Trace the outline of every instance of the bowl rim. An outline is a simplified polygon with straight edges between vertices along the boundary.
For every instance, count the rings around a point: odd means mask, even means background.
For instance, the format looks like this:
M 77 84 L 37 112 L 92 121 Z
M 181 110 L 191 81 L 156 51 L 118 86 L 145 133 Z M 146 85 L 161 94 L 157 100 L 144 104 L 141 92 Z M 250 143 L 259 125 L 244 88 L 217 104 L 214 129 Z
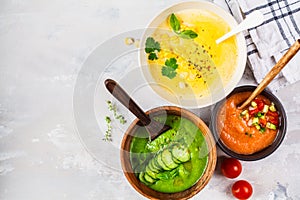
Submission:
M 139 122 L 139 119 L 135 119 L 130 125 L 126 131 L 123 137 L 120 150 L 120 155 L 122 170 L 127 180 L 134 189 L 142 195 L 148 198 L 153 199 L 186 199 L 190 198 L 195 195 L 199 192 L 206 186 L 213 175 L 214 171 L 216 167 L 217 159 L 217 155 L 216 144 L 213 136 L 208 126 L 204 123 L 200 117 L 190 111 L 183 108 L 178 107 L 174 106 L 161 106 L 149 110 L 145 113 L 150 114 L 159 115 L 163 111 L 167 111 L 168 115 L 169 114 L 179 115 L 176 113 L 180 113 L 182 117 L 184 117 L 193 122 L 201 130 L 204 136 L 209 149 L 207 166 L 202 175 L 199 179 L 194 185 L 187 189 L 183 191 L 174 193 L 165 193 L 156 191 L 141 183 L 135 175 L 131 166 L 130 159 L 130 152 L 129 150 L 131 141 L 133 137 L 130 133 L 135 132 L 137 128 L 136 124 Z
M 234 158 L 245 161 L 254 161 L 259 160 L 265 158 L 270 155 L 277 150 L 283 141 L 285 137 L 287 129 L 287 116 L 284 108 L 282 104 L 278 98 L 271 92 L 267 89 L 263 90 L 260 94 L 266 97 L 270 100 L 275 104 L 280 115 L 280 125 L 276 137 L 271 145 L 259 151 L 249 155 L 239 154 L 233 151 L 226 146 L 222 141 L 219 136 L 217 129 L 217 118 L 219 109 L 226 100 L 229 97 L 234 94 L 241 92 L 253 91 L 258 86 L 252 85 L 242 85 L 235 88 L 226 98 L 214 105 L 212 109 L 211 123 L 210 125 L 214 138 L 217 143 L 218 147 L 226 154 Z
M 174 105 L 186 108 L 199 108 L 206 107 L 212 105 L 216 103 L 225 97 L 236 87 L 243 75 L 246 66 L 247 58 L 246 41 L 243 33 L 236 34 L 237 45 L 238 49 L 238 56 L 237 60 L 236 69 L 233 74 L 227 85 L 223 85 L 221 80 L 219 81 L 222 86 L 215 91 L 212 95 L 208 95 L 207 97 L 190 100 L 183 100 L 178 97 L 173 91 L 168 90 L 168 87 L 156 82 L 153 78 L 148 68 L 148 65 L 143 46 L 148 36 L 151 35 L 149 30 L 153 30 L 156 26 L 152 25 L 159 23 L 155 21 L 164 21 L 158 19 L 162 17 L 165 21 L 166 16 L 174 12 L 191 9 L 196 10 L 207 10 L 217 15 L 223 19 L 231 28 L 235 27 L 238 23 L 232 15 L 224 9 L 218 5 L 204 0 L 200 0 L 198 1 L 192 1 L 182 2 L 176 3 L 160 11 L 148 24 L 145 30 L 142 35 L 140 42 L 141 45 L 138 52 L 138 60 L 139 64 L 142 69 L 143 76 L 147 83 L 151 83 L 150 88 L 163 99 Z M 161 88 L 152 86 L 156 84 L 163 88 Z M 172 94 L 175 95 L 172 98 Z

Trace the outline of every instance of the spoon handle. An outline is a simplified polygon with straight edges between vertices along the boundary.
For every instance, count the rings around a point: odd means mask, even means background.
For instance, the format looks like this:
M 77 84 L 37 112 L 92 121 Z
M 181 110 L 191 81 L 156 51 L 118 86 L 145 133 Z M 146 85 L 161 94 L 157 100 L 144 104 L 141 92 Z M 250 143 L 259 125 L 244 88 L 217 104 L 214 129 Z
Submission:
M 242 21 L 239 25 L 234 28 L 229 32 L 224 35 L 218 39 L 216 41 L 217 45 L 218 44 L 229 38 L 234 35 L 238 33 L 247 29 L 255 27 L 263 23 L 264 21 L 264 14 L 257 10 L 247 16 L 244 21 Z
M 151 121 L 151 120 L 143 111 L 130 97 L 122 88 L 117 82 L 111 79 L 106 79 L 105 81 L 105 85 L 109 92 L 117 99 L 128 109 L 138 118 L 140 119 L 141 123 L 145 126 L 149 125 Z
M 275 65 L 253 92 L 248 98 L 239 108 L 239 109 L 243 109 L 246 106 L 258 95 L 263 91 L 266 87 L 276 76 L 286 65 L 300 49 L 300 39 L 298 39 L 290 48 L 284 55 Z

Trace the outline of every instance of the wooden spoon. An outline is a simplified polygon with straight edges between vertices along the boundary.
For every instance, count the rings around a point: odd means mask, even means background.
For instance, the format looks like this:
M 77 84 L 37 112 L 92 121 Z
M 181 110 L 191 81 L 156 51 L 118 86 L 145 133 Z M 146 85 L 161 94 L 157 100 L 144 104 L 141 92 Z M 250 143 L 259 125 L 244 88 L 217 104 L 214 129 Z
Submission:
M 148 132 L 150 136 L 151 140 L 154 140 L 156 137 L 172 128 L 170 126 L 164 125 L 156 121 L 151 119 L 133 100 L 119 85 L 116 81 L 110 79 L 106 79 L 108 80 L 105 80 L 105 85 L 109 92 L 117 99 L 129 110 L 137 117 Z
M 289 49 L 283 56 L 275 65 L 271 70 L 265 77 L 262 81 L 257 87 L 243 104 L 239 107 L 237 108 L 242 110 L 246 106 L 257 96 L 264 90 L 267 86 L 276 76 L 286 65 L 300 49 L 300 39 L 298 39 Z

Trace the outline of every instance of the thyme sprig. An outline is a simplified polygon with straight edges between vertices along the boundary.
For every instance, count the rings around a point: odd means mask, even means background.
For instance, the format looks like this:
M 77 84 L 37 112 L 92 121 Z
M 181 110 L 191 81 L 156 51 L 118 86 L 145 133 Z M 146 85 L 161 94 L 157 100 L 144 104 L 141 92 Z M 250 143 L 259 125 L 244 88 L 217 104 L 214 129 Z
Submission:
M 124 116 L 123 115 L 118 113 L 116 105 L 112 103 L 112 102 L 108 100 L 106 102 L 108 106 L 109 112 L 110 110 L 113 114 L 113 117 L 118 120 L 120 124 L 125 124 L 127 122 Z M 107 130 L 105 131 L 105 135 L 103 139 L 105 141 L 112 141 L 112 120 L 109 116 L 105 116 L 106 126 L 107 124 Z

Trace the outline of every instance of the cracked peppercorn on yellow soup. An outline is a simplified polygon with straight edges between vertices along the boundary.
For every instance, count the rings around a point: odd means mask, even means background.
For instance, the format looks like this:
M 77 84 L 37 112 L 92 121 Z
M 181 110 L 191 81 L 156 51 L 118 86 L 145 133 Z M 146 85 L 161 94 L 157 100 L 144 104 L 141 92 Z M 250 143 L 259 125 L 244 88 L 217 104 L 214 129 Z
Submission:
M 170 90 L 181 98 L 197 98 L 209 95 L 215 86 L 226 85 L 233 75 L 237 64 L 237 44 L 235 36 L 217 45 L 215 40 L 230 31 L 230 27 L 222 18 L 215 14 L 204 10 L 189 9 L 173 13 L 166 18 L 155 30 L 150 37 L 147 38 L 145 51 L 147 54 L 148 65 L 152 76 L 156 82 L 167 87 Z

